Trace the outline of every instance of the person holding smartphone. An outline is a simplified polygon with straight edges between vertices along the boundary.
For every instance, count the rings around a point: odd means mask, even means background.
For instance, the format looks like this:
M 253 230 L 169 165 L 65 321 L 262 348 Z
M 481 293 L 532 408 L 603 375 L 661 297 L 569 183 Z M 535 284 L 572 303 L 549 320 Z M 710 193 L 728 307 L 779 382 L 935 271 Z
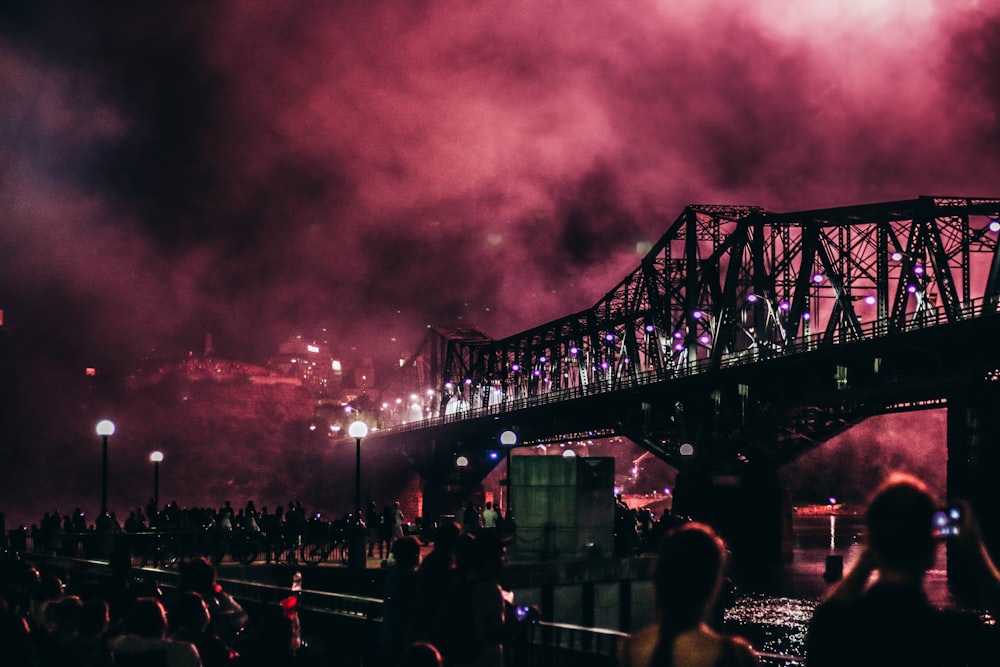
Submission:
M 988 599 L 1000 600 L 1000 576 L 986 550 L 970 507 L 961 503 L 942 512 L 925 482 L 911 475 L 894 474 L 877 490 L 866 512 L 867 544 L 844 578 L 830 590 L 822 603 L 816 608 L 807 633 L 806 656 L 808 667 L 886 665 L 968 666 L 973 665 L 995 665 L 1000 647 L 1000 634 L 975 613 L 954 609 L 937 609 L 930 604 L 924 587 L 926 571 L 934 565 L 937 539 L 950 538 L 973 561 Z

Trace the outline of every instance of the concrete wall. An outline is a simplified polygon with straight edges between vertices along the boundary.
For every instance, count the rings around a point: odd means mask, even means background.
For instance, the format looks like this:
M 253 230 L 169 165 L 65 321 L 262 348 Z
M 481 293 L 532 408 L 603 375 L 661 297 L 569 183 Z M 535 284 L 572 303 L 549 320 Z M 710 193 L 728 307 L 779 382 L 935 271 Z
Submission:
M 510 459 L 511 506 L 517 529 L 516 540 L 510 553 L 519 560 L 575 559 L 611 555 L 614 547 L 614 499 L 613 495 L 614 459 L 609 457 L 589 457 L 517 456 Z

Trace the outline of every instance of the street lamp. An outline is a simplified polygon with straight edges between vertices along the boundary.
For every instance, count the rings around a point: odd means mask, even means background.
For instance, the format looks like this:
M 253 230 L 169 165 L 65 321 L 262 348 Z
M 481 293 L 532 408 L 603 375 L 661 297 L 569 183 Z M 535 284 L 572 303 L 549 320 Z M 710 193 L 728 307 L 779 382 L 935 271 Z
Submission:
M 509 450 L 506 453 L 506 479 L 501 481 L 501 502 L 503 499 L 503 486 L 506 485 L 507 489 L 507 499 L 506 514 L 509 516 L 512 502 L 511 475 L 511 448 L 517 445 L 519 439 L 517 431 L 507 429 L 500 433 L 498 439 L 501 445 Z M 503 506 L 500 511 L 503 511 Z
M 157 512 L 159 511 L 159 464 L 163 461 L 164 457 L 163 453 L 159 450 L 151 452 L 149 459 L 154 465 L 154 502 Z
M 349 424 L 348 433 L 356 442 L 355 493 L 354 513 L 352 531 L 348 547 L 348 559 L 350 567 L 365 568 L 364 535 L 364 530 L 361 523 L 361 440 L 368 435 L 368 425 L 364 422 L 359 420 Z
M 459 456 L 456 460 L 456 465 L 460 471 L 460 507 L 462 507 L 465 499 L 465 471 L 469 464 L 469 459 L 465 456 Z
M 97 423 L 96 428 L 96 433 L 102 437 L 102 484 L 101 507 L 101 515 L 107 514 L 107 480 L 108 458 L 108 438 L 115 433 L 115 425 L 111 420 L 104 419 Z

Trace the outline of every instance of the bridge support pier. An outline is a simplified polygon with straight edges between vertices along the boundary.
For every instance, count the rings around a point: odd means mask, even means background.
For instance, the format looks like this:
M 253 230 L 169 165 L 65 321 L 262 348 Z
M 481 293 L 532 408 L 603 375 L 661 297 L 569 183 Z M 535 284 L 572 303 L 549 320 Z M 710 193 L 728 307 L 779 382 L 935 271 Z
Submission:
M 734 571 L 744 577 L 764 575 L 769 569 L 791 558 L 791 506 L 786 492 L 775 471 L 748 471 L 737 474 L 724 474 L 708 472 L 681 472 L 678 476 L 674 492 L 674 512 L 711 525 L 726 541 L 733 554 Z
M 947 422 L 947 493 L 949 498 L 961 498 L 970 502 L 982 529 L 983 538 L 993 559 L 1000 563 L 1000 507 L 997 484 L 1000 479 L 1000 387 L 998 382 L 982 382 L 948 397 Z M 970 569 L 962 566 L 957 551 L 948 546 L 948 572 L 950 585 L 964 595 L 975 585 L 963 579 Z

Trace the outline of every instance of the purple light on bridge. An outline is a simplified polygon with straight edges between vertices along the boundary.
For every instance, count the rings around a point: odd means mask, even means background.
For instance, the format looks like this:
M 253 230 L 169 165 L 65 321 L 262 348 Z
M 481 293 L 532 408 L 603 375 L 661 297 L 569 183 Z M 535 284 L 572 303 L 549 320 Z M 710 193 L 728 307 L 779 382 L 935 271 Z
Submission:
M 699 338 L 699 342 L 704 345 L 708 345 L 711 341 L 711 337 L 707 334 L 702 334 Z
M 539 369 L 535 369 L 533 372 L 533 374 L 535 377 L 539 377 L 541 375 L 541 371 Z
M 898 251 L 892 253 L 891 258 L 894 261 L 901 261 L 903 257 L 902 253 Z
M 875 305 L 876 303 L 876 297 L 873 295 L 867 295 L 864 300 L 864 302 L 868 305 Z
M 751 293 L 746 296 L 746 301 L 750 303 L 754 303 L 758 301 L 759 297 L 754 293 Z
M 811 313 L 807 311 L 803 313 L 802 318 L 805 321 L 810 321 L 811 319 Z
M 912 294 L 916 293 L 917 289 L 917 286 L 913 284 L 908 284 L 907 289 L 908 293 Z
M 814 283 L 819 284 L 823 282 L 824 278 L 823 274 L 819 273 L 817 273 L 813 275 L 812 279 Z
M 542 363 L 546 363 L 547 361 L 547 356 L 543 355 L 539 357 L 539 362 Z
M 790 310 L 790 303 L 786 300 L 782 301 L 781 301 L 779 305 L 779 309 L 786 312 Z
M 470 378 L 466 378 L 464 382 L 465 386 L 466 384 L 467 386 L 472 384 L 472 379 Z
M 607 361 L 602 361 L 601 364 L 601 368 L 605 370 L 609 369 L 609 365 Z
M 519 371 L 521 367 L 519 364 L 515 363 L 511 365 L 511 369 L 514 373 Z
M 580 349 L 576 346 L 571 346 L 569 349 L 570 354 L 573 355 L 577 355 Z
M 695 319 L 700 320 L 704 315 L 703 311 L 699 310 L 694 310 L 691 315 Z
M 924 268 L 920 265 L 915 265 L 913 269 L 914 274 L 917 275 L 923 275 L 924 271 Z
M 684 347 L 683 343 L 679 342 L 674 344 L 674 349 L 677 351 L 683 351 Z
M 995 219 L 990 221 L 988 228 L 990 232 L 996 233 L 1000 232 L 1000 220 Z
M 679 340 L 683 338 L 683 333 L 680 331 L 675 331 L 673 334 L 673 338 Z
M 609 333 L 605 335 L 605 340 L 608 342 L 612 342 L 616 339 L 615 338 L 614 334 L 610 333 Z

